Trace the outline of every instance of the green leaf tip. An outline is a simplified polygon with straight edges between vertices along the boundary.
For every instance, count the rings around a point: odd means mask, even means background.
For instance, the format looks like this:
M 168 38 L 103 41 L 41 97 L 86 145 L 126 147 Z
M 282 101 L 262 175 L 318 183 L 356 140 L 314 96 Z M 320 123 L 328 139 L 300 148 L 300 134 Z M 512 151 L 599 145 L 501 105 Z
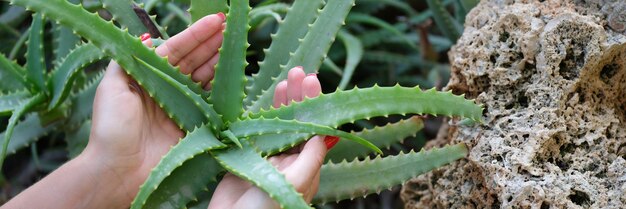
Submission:
M 345 91 L 338 91 L 328 94 L 323 94 L 315 98 L 308 98 L 301 102 L 295 103 L 278 109 L 262 110 L 258 113 L 251 114 L 249 118 L 256 118 L 261 117 L 270 118 L 293 119 L 310 122 L 321 125 L 326 125 L 334 127 L 360 119 L 368 119 L 372 117 L 385 116 L 393 114 L 425 114 L 449 116 L 450 117 L 457 116 L 471 119 L 475 121 L 480 121 L 482 116 L 482 108 L 471 101 L 455 95 L 450 92 L 439 92 L 434 89 L 426 90 L 422 90 L 418 87 L 402 87 L 397 85 L 392 87 L 381 87 L 377 86 L 362 89 L 358 88 Z
M 245 96 L 244 92 L 246 79 L 245 74 L 245 69 L 248 63 L 246 61 L 246 52 L 249 45 L 247 42 L 249 26 L 249 13 L 250 9 L 248 0 L 231 0 L 230 9 L 227 19 L 223 42 L 219 54 L 219 60 L 215 68 L 214 77 L 212 81 L 212 92 L 209 101 L 213 104 L 215 109 L 223 118 L 224 122 L 231 122 L 240 117 L 243 112 L 243 100 Z
M 342 200 L 365 196 L 369 194 L 378 193 L 382 190 L 391 188 L 393 186 L 401 184 L 409 179 L 455 161 L 464 157 L 468 154 L 468 150 L 465 144 L 462 143 L 441 148 L 434 148 L 426 151 L 403 153 L 393 156 L 382 157 L 378 156 L 373 159 L 367 158 L 361 161 L 355 160 L 351 162 L 344 161 L 338 164 L 328 163 L 322 166 L 320 177 L 320 185 L 319 190 L 312 202 L 319 203 L 336 202 Z
M 27 71 L 26 72 L 27 80 L 34 86 L 34 90 L 39 91 L 45 91 L 45 85 L 46 65 L 44 60 L 45 56 L 43 45 L 44 45 L 43 41 L 44 19 L 42 13 L 34 13 L 33 16 L 28 43 L 28 48 L 26 56 L 27 60 L 26 67 Z
M 243 148 L 241 143 L 238 138 L 234 135 L 232 131 L 228 130 L 226 130 L 222 132 L 222 136 L 223 138 L 227 138 L 234 143 L 240 148 Z
M 371 129 L 365 129 L 359 132 L 351 133 L 363 138 L 371 142 L 378 147 L 388 149 L 393 144 L 401 143 L 408 137 L 414 136 L 424 127 L 422 119 L 418 116 L 413 116 L 411 118 L 382 126 L 377 126 Z M 355 146 L 354 142 L 347 140 L 341 140 L 327 153 L 326 158 L 328 161 L 339 162 L 346 159 L 353 159 L 359 157 L 364 157 L 372 153 L 370 151 L 362 147 Z
M 366 147 L 382 155 L 382 151 L 372 143 L 358 136 L 332 128 L 331 127 L 293 120 L 282 120 L 277 118 L 267 119 L 261 117 L 256 119 L 246 119 L 234 122 L 230 125 L 230 129 L 235 136 L 240 137 L 245 137 L 262 135 L 288 133 L 297 134 L 301 133 L 325 135 L 338 136 L 353 141 Z

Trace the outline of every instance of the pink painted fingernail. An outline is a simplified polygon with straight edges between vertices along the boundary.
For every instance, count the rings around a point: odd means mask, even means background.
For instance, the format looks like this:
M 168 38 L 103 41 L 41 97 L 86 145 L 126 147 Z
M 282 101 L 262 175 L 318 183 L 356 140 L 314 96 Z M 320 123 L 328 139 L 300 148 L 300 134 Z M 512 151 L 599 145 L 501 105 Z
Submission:
M 317 77 L 317 73 L 311 73 L 307 74 L 307 76 L 312 76 Z
M 295 68 L 294 66 L 294 70 L 296 68 L 303 70 L 304 68 L 301 66 L 297 66 Z
M 142 42 L 147 40 L 151 38 L 151 35 L 149 33 L 145 33 L 141 35 L 140 38 Z
M 217 16 L 221 18 L 223 22 L 224 21 L 226 20 L 226 17 L 224 13 L 220 12 L 216 14 L 218 15 Z

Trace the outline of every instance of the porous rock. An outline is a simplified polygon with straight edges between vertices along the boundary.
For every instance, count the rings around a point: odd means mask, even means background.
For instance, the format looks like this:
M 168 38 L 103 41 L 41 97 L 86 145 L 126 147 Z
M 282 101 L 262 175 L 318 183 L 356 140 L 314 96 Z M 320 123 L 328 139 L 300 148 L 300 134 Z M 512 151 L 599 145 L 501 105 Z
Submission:
M 624 27 L 626 20 L 626 4 L 624 0 L 525 1 L 521 0 L 487 0 L 480 3 L 467 17 L 463 35 L 449 53 L 452 76 L 447 88 L 458 94 L 462 94 L 484 105 L 484 123 L 472 126 L 444 125 L 437 140 L 430 142 L 429 146 L 451 143 L 466 143 L 470 148 L 470 153 L 466 158 L 409 181 L 403 186 L 402 197 L 407 208 L 626 208 L 626 39 Z

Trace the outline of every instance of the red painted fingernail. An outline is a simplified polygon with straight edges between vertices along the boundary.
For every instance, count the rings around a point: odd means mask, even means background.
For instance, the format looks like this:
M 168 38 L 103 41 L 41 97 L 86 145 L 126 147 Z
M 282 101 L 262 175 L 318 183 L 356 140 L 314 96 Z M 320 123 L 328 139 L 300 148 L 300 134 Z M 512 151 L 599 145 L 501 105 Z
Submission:
M 307 74 L 307 76 L 312 76 L 317 77 L 317 73 L 311 73 Z
M 151 38 L 150 34 L 149 33 L 145 33 L 141 35 L 140 38 L 142 42 L 147 40 Z
M 335 146 L 338 142 L 339 141 L 339 137 L 333 136 L 326 136 L 324 139 L 325 145 L 326 143 L 327 150 L 329 150 Z
M 219 16 L 222 20 L 223 21 L 227 20 L 226 19 L 226 17 L 224 13 L 220 12 L 216 14 L 218 15 L 216 16 Z

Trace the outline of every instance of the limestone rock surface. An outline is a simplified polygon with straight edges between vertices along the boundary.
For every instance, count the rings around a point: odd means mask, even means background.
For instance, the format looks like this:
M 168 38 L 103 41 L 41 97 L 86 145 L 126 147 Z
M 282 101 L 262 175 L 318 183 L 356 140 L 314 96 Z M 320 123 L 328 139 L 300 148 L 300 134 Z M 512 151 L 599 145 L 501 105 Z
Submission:
M 437 140 L 430 142 L 429 146 L 451 143 L 466 143 L 471 151 L 467 158 L 407 182 L 401 194 L 407 208 L 626 208 L 626 29 L 626 0 L 547 0 L 543 1 L 513 0 L 483 0 L 467 17 L 463 35 L 449 53 L 452 76 L 447 88 L 458 94 L 464 94 L 485 106 L 484 123 L 471 126 L 444 125 Z M 453 125 L 459 121 L 449 121 Z

